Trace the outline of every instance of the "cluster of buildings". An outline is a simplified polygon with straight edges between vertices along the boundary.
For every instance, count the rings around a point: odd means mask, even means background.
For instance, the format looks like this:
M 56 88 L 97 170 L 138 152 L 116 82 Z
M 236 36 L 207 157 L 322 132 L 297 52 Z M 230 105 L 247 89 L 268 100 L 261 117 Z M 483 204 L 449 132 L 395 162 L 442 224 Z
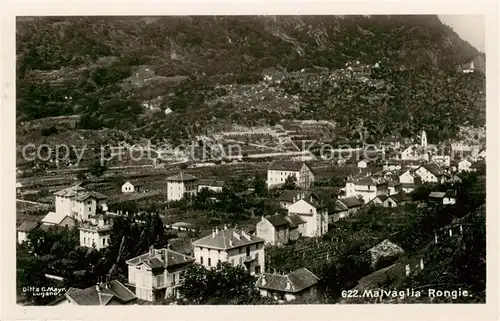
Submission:
M 107 197 L 100 193 L 93 191 L 89 191 L 79 185 L 75 185 L 54 193 L 55 199 L 55 212 L 50 212 L 39 221 L 35 222 L 24 222 L 17 228 L 18 244 L 24 243 L 27 239 L 27 235 L 32 231 L 39 228 L 45 230 L 52 228 L 69 228 L 78 227 L 80 235 L 80 246 L 101 249 L 107 247 L 109 243 L 111 228 L 110 221 L 105 214 L 108 208 L 106 203 Z
M 203 189 L 207 189 L 211 191 L 221 192 L 225 182 L 214 178 L 210 179 L 200 179 L 188 173 L 181 172 L 166 179 L 167 191 L 167 201 L 177 201 L 186 196 L 194 196 Z M 122 193 L 139 193 L 144 191 L 144 186 L 141 182 L 131 181 L 126 181 L 121 188 Z
M 285 301 L 301 298 L 314 298 L 317 294 L 318 278 L 305 267 L 287 274 L 268 273 L 265 269 L 265 249 L 268 244 L 280 246 L 303 237 L 320 237 L 328 233 L 329 225 L 354 213 L 367 204 L 388 207 L 398 207 L 410 201 L 409 194 L 422 184 L 454 182 L 459 180 L 457 172 L 474 171 L 478 163 L 466 158 L 456 162 L 446 157 L 434 155 L 423 131 L 420 146 L 410 146 L 399 155 L 382 164 L 382 170 L 371 173 L 372 163 L 368 160 L 358 161 L 359 173 L 347 177 L 342 196 L 335 200 L 334 208 L 329 210 L 310 189 L 314 184 L 316 177 L 311 167 L 304 162 L 292 162 L 274 161 L 269 167 L 267 173 L 267 188 L 279 187 L 286 183 L 289 177 L 293 177 L 297 188 L 293 190 L 283 190 L 277 200 L 282 208 L 282 214 L 264 216 L 257 222 L 254 233 L 234 227 L 213 228 L 212 233 L 192 242 L 193 256 L 188 256 L 165 248 L 157 249 L 151 247 L 148 252 L 128 260 L 128 281 L 124 284 L 116 280 L 107 281 L 86 289 L 70 288 L 63 297 L 54 304 L 101 305 L 130 304 L 155 301 L 159 295 L 164 298 L 179 297 L 178 290 L 184 279 L 184 272 L 189 265 L 198 264 L 209 269 L 224 261 L 232 266 L 242 266 L 257 277 L 256 286 L 263 296 Z M 36 228 L 65 227 L 78 227 L 80 235 L 80 246 L 101 249 L 108 247 L 113 226 L 107 214 L 106 196 L 75 185 L 55 193 L 55 212 L 50 212 L 39 222 L 24 222 L 18 229 L 18 243 L 25 243 L 27 234 Z M 199 179 L 190 174 L 182 172 L 167 178 L 167 200 L 173 201 L 198 194 L 202 189 L 220 192 L 225 183 L 216 179 Z M 456 204 L 456 195 L 454 191 L 430 193 L 428 199 L 447 205 Z M 122 193 L 140 193 L 144 188 L 140 183 L 129 181 L 122 185 Z M 188 223 L 180 223 L 175 228 L 188 230 L 193 227 Z

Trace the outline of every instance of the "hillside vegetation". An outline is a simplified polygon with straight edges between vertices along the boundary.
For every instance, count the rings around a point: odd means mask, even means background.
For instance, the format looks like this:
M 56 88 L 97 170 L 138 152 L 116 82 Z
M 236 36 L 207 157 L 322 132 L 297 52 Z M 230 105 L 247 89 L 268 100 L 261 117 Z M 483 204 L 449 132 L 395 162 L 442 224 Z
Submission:
M 459 70 L 470 61 L 484 60 L 484 55 L 463 40 L 435 16 L 219 16 L 215 17 L 110 18 L 94 17 L 78 18 L 19 18 L 17 32 L 17 111 L 19 121 L 55 116 L 80 114 L 79 128 L 93 130 L 105 128 L 122 129 L 137 138 L 148 138 L 158 141 L 165 139 L 175 142 L 204 131 L 207 127 L 239 123 L 251 126 L 265 124 L 284 118 L 313 119 L 330 119 L 337 123 L 336 136 L 347 139 L 382 138 L 391 135 L 411 136 L 423 129 L 427 131 L 431 141 L 455 137 L 459 125 L 483 126 L 485 122 L 485 76 L 481 71 L 465 75 Z M 274 81 L 264 82 L 263 75 L 271 75 Z M 161 111 L 168 107 L 174 111 L 167 116 Z M 142 104 L 158 107 L 152 110 Z M 270 89 L 264 97 L 263 88 Z

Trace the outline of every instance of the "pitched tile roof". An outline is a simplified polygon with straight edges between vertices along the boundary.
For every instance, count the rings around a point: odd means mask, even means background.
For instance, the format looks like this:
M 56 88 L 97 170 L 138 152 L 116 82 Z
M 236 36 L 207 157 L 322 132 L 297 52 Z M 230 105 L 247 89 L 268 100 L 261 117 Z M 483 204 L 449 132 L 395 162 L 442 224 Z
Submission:
M 288 171 L 300 171 L 300 170 L 304 164 L 310 168 L 312 170 L 305 162 L 282 161 L 281 161 L 274 161 L 269 165 L 269 170 Z
M 410 196 L 406 193 L 403 191 L 400 192 L 395 194 L 390 195 L 389 197 L 394 201 L 397 203 L 405 201 L 410 200 Z
M 305 268 L 301 268 L 286 275 L 279 275 L 275 274 L 263 273 L 258 279 L 256 283 L 257 287 L 262 289 L 266 289 L 290 293 L 297 293 L 310 287 L 315 285 L 319 282 L 319 278 L 307 269 Z
M 190 174 L 182 172 L 181 172 L 177 174 L 169 177 L 168 176 L 167 181 L 188 181 L 194 180 L 198 179 L 194 176 Z
M 264 239 L 253 235 L 246 234 L 246 236 L 240 231 L 233 228 L 228 228 L 226 229 L 218 230 L 215 235 L 211 234 L 207 236 L 197 240 L 192 243 L 193 245 L 197 246 L 220 249 L 226 250 L 228 249 L 235 248 L 252 244 L 264 242 Z
M 88 198 L 93 197 L 97 199 L 98 200 L 107 198 L 106 196 L 100 193 L 93 191 L 88 191 L 84 188 L 79 185 L 76 185 L 69 187 L 54 193 L 55 196 L 74 198 L 79 201 L 83 201 Z
M 33 230 L 39 226 L 40 224 L 41 223 L 37 222 L 24 221 L 17 229 L 17 231 L 22 232 L 29 232 Z
M 288 215 L 284 218 L 289 222 L 291 228 L 297 227 L 299 225 L 306 223 L 299 215 L 293 214 L 292 215 Z
M 314 200 L 303 198 L 305 199 L 300 199 L 295 202 L 303 201 L 316 209 L 319 209 L 324 208 L 327 206 L 322 204 Z
M 74 197 L 75 200 L 80 201 L 84 201 L 89 198 L 94 198 L 97 200 L 107 199 L 108 198 L 104 195 L 100 193 L 93 191 L 84 192 L 75 196 Z
M 428 197 L 431 198 L 441 198 L 445 197 L 446 192 L 431 192 Z
M 68 197 L 73 197 L 82 192 L 86 191 L 86 189 L 78 185 L 74 185 L 74 186 L 69 187 L 59 191 L 58 191 L 53 194 L 57 196 Z
M 398 253 L 403 253 L 404 251 L 401 247 L 387 239 L 386 239 L 372 247 L 368 250 L 370 252 L 379 254 L 384 255 L 390 255 Z
M 343 198 L 336 200 L 341 203 L 348 208 L 352 208 L 361 206 L 365 203 L 364 202 L 362 199 L 355 197 L 346 197 L 348 198 Z
M 384 202 L 389 196 L 385 194 L 379 194 L 381 195 L 377 195 L 374 199 L 378 198 L 381 202 Z
M 134 293 L 117 280 L 113 280 L 105 284 L 97 286 L 93 286 L 85 289 L 70 288 L 66 293 L 66 297 L 76 304 L 79 305 L 109 305 L 113 299 L 115 304 L 127 304 L 137 299 Z
M 313 193 L 310 191 L 290 190 L 284 190 L 278 198 L 279 201 L 293 202 L 294 198 L 296 198 L 303 193 L 304 194 L 304 198 L 310 198 L 310 196 L 313 196 L 317 198 L 317 196 Z
M 418 185 L 414 183 L 401 183 L 401 187 L 404 188 L 414 188 L 418 187 Z
M 135 265 L 145 264 L 153 269 L 158 269 L 171 267 L 184 264 L 188 264 L 194 262 L 195 260 L 194 258 L 189 256 L 163 248 L 161 249 L 152 249 L 153 253 L 149 252 L 128 260 L 125 262 L 129 265 L 137 266 Z
M 42 219 L 42 223 L 53 224 L 59 225 L 66 217 L 70 217 L 68 215 L 59 213 L 51 212 L 50 212 Z
M 441 171 L 440 167 L 435 164 L 431 163 L 431 164 L 420 166 L 426 169 L 430 172 L 437 177 L 441 176 L 442 175 L 442 171 Z
M 264 217 L 275 227 L 283 226 L 285 225 L 289 225 L 289 221 L 285 219 L 285 217 L 284 216 L 280 214 L 275 214 L 277 215 L 268 216 Z
M 136 187 L 141 186 L 142 186 L 145 184 L 139 180 L 129 180 L 125 182 L 122 186 L 126 184 L 130 184 Z
M 190 223 L 184 222 L 177 222 L 173 224 L 172 223 L 172 227 L 177 228 L 190 228 L 194 227 L 194 225 Z

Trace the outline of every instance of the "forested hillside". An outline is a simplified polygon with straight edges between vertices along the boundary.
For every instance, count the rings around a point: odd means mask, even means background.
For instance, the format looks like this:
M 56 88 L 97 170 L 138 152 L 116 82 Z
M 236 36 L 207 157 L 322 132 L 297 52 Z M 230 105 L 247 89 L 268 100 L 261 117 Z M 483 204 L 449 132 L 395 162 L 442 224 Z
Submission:
M 178 140 L 207 127 L 235 123 L 250 125 L 265 124 L 283 118 L 314 119 L 330 119 L 337 123 L 337 137 L 359 140 L 359 128 L 366 132 L 366 137 L 382 138 L 391 135 L 411 136 L 425 128 L 431 140 L 453 137 L 461 124 L 481 126 L 485 123 L 485 75 L 480 70 L 470 74 L 461 73 L 460 69 L 474 59 L 484 61 L 484 55 L 463 40 L 434 16 L 218 16 L 214 17 L 110 18 L 93 17 L 79 18 L 19 18 L 17 30 L 17 111 L 19 121 L 55 116 L 77 114 L 81 116 L 79 126 L 86 129 L 116 128 L 125 130 L 137 137 Z M 280 80 L 266 85 L 274 94 L 266 98 L 256 86 L 262 83 L 265 74 Z M 144 103 L 159 106 L 155 112 L 144 107 Z M 161 110 L 168 107 L 174 111 L 166 116 Z M 241 98 L 234 99 L 234 92 L 242 92 Z M 275 105 L 264 104 L 271 99 Z

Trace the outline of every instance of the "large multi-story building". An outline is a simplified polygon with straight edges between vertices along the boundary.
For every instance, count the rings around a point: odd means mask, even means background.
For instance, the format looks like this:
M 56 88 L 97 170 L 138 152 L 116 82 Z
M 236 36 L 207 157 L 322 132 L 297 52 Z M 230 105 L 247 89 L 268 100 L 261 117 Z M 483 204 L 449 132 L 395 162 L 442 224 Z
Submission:
M 174 201 L 182 199 L 184 196 L 188 195 L 192 196 L 196 195 L 198 186 L 197 185 L 197 178 L 192 175 L 185 173 L 181 172 L 173 176 L 167 177 L 167 201 Z
M 292 240 L 297 240 L 300 236 L 299 230 L 305 230 L 305 227 L 303 226 L 306 222 L 297 215 L 287 216 L 277 214 L 270 216 L 263 216 L 260 221 L 256 225 L 256 232 L 257 236 L 263 238 L 268 243 L 274 245 L 282 245 L 287 243 Z
M 173 297 L 179 298 L 178 288 L 182 284 L 184 277 L 184 270 L 196 260 L 194 258 L 164 248 L 160 249 L 154 249 L 154 247 L 150 247 L 149 252 L 126 261 L 128 268 L 128 282 L 135 287 L 135 293 L 138 298 L 148 301 L 154 301 L 156 298 L 153 289 L 158 290 L 164 298 Z
M 107 209 L 106 201 L 107 197 L 97 192 L 87 190 L 79 185 L 75 185 L 65 189 L 55 192 L 55 206 L 57 215 L 67 215 L 78 221 L 88 221 L 91 216 L 95 216 L 99 207 L 105 212 Z
M 377 178 L 370 176 L 366 176 L 362 177 L 352 177 L 347 179 L 345 189 L 345 197 L 358 197 L 363 199 L 365 203 L 367 203 L 377 196 L 383 194 L 387 194 L 389 189 L 388 186 L 388 181 L 384 178 Z
M 228 262 L 233 266 L 242 265 L 253 275 L 258 275 L 264 271 L 264 264 L 265 260 L 264 251 L 264 246 L 265 240 L 259 237 L 250 234 L 242 230 L 235 228 L 224 227 L 224 229 L 214 229 L 212 234 L 193 242 L 194 252 L 196 263 L 200 264 L 208 268 L 216 266 L 220 262 Z
M 290 216 L 297 215 L 306 223 L 299 225 L 299 236 L 318 237 L 328 233 L 328 211 L 327 207 L 322 205 L 310 198 L 301 198 L 288 207 L 288 215 Z
M 303 189 L 307 189 L 312 186 L 315 180 L 315 175 L 311 168 L 304 162 L 293 162 L 275 161 L 269 166 L 267 173 L 267 186 L 269 187 L 276 186 L 284 184 L 289 176 L 295 177 L 297 186 Z
M 89 221 L 81 223 L 79 227 L 80 241 L 80 246 L 85 247 L 92 248 L 94 247 L 99 250 L 105 248 L 109 245 L 112 229 L 110 219 L 103 215 L 99 215 L 96 217 L 91 217 Z

